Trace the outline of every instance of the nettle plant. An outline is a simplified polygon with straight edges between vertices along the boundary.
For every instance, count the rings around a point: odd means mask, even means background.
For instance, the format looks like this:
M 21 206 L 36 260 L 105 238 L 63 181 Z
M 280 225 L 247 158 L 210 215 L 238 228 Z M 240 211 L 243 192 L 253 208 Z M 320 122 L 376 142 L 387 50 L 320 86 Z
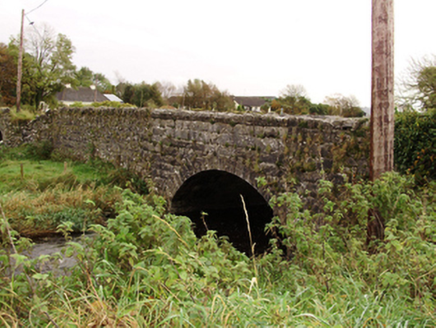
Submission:
M 166 213 L 164 199 L 155 195 L 140 196 L 127 189 L 122 192 L 122 200 L 116 206 L 117 216 L 103 225 L 91 225 L 94 236 L 80 241 L 70 241 L 64 255 L 77 257 L 78 264 L 64 276 L 57 276 L 52 272 L 44 273 L 20 251 L 26 247 L 23 239 L 15 262 L 9 260 L 6 247 L 0 251 L 1 260 L 12 265 L 11 270 L 2 272 L 0 299 L 0 319 L 12 326 L 15 321 L 28 326 L 58 325 L 135 327 L 140 326 L 202 326 L 206 322 L 211 326 L 315 326 L 435 326 L 434 306 L 436 295 L 436 184 L 430 184 L 417 190 L 411 177 L 390 173 L 375 182 L 347 183 L 338 190 L 328 181 L 320 181 L 318 191 L 320 198 L 316 213 L 305 208 L 299 194 L 287 193 L 272 198 L 272 206 L 284 208 L 285 222 L 276 217 L 266 229 L 276 229 L 278 239 L 271 239 L 271 251 L 252 259 L 239 252 L 224 238 L 218 238 L 213 230 L 200 239 L 195 238 L 189 219 Z M 366 227 L 369 209 L 377 207 L 386 221 L 385 240 L 379 242 L 375 254 L 368 253 L 366 243 Z M 58 229 L 67 236 L 71 227 L 64 222 Z M 27 275 L 12 274 L 19 263 Z
M 320 181 L 319 194 L 322 198 L 322 211 L 315 214 L 304 208 L 301 198 L 295 194 L 285 194 L 272 198 L 272 205 L 287 208 L 286 223 L 282 225 L 276 217 L 270 227 L 278 230 L 284 244 L 292 253 L 292 262 L 309 275 L 300 284 L 321 284 L 326 292 L 343 288 L 343 276 L 350 276 L 363 283 L 362 287 L 367 293 L 402 294 L 406 297 L 434 298 L 436 294 L 436 263 L 429 259 L 436 258 L 436 232 L 435 183 L 418 193 L 414 188 L 413 179 L 394 173 L 390 173 L 373 183 L 346 184 L 342 186 L 339 193 L 333 193 L 333 184 L 328 181 Z M 376 254 L 368 254 L 366 243 L 366 225 L 368 218 L 368 210 L 376 207 L 386 221 L 385 240 L 379 243 Z

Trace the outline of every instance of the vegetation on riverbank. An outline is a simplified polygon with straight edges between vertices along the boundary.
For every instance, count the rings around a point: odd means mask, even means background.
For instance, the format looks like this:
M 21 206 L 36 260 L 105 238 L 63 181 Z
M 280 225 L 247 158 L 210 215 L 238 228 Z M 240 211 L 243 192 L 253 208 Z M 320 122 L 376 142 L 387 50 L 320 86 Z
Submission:
M 0 148 L 0 200 L 7 217 L 11 218 L 10 222 L 13 229 L 22 235 L 29 237 L 42 236 L 56 232 L 58 225 L 67 222 L 73 222 L 73 231 L 78 232 L 86 230 L 89 225 L 97 222 L 103 223 L 109 218 L 115 216 L 115 204 L 121 200 L 121 188 L 130 188 L 135 191 L 143 194 L 147 192 L 147 186 L 141 179 L 123 169 L 116 169 L 110 165 L 97 160 L 85 164 L 65 160 L 51 150 L 51 146 L 44 144 L 29 145 L 11 149 Z
M 22 148 L 3 155 L 0 166 L 1 176 L 10 174 L 0 185 L 2 189 L 1 205 L 8 215 L 1 216 L 0 285 L 0 325 L 8 327 L 177 327 L 224 326 L 367 327 L 396 326 L 432 327 L 436 325 L 436 262 L 436 185 L 431 183 L 419 188 L 414 185 L 413 177 L 390 173 L 374 184 L 365 182 L 345 185 L 338 194 L 332 192 L 332 184 L 323 180 L 319 186 L 323 204 L 321 213 L 313 213 L 303 208 L 301 198 L 295 194 L 280 195 L 272 200 L 276 205 L 287 209 L 287 226 L 279 226 L 276 219 L 271 225 L 280 230 L 282 237 L 281 243 L 293 251 L 293 258 L 286 258 L 275 240 L 270 253 L 251 259 L 236 250 L 223 238 L 218 239 L 212 230 L 199 240 L 193 235 L 189 219 L 167 214 L 164 200 L 156 195 L 140 195 L 129 189 L 121 190 L 106 182 L 105 165 L 85 166 L 69 162 L 65 174 L 63 163 L 30 160 L 25 166 L 39 165 L 52 167 L 52 172 L 39 175 L 36 166 L 26 174 L 26 179 L 32 178 L 34 182 L 8 188 L 10 181 L 21 180 L 12 158 L 25 158 Z M 38 263 L 45 259 L 30 260 L 23 252 L 31 245 L 29 239 L 19 237 L 8 223 L 13 224 L 15 212 L 10 210 L 10 204 L 17 203 L 17 212 L 51 203 L 54 207 L 58 201 L 78 210 L 67 219 L 59 222 L 58 229 L 67 236 L 74 223 L 82 230 L 87 219 L 86 230 L 97 234 L 78 242 L 69 242 L 64 256 L 76 256 L 79 264 L 63 276 L 41 271 Z M 374 254 L 368 253 L 366 244 L 366 227 L 368 208 L 377 207 L 386 220 L 386 237 Z M 113 215 L 103 222 L 89 219 L 94 211 L 99 211 L 98 198 L 103 202 L 113 202 Z M 8 231 L 15 240 L 16 255 L 8 246 Z M 25 192 L 28 196 L 18 203 L 18 195 Z M 55 177 L 63 181 L 55 184 Z M 76 199 L 82 194 L 82 203 Z

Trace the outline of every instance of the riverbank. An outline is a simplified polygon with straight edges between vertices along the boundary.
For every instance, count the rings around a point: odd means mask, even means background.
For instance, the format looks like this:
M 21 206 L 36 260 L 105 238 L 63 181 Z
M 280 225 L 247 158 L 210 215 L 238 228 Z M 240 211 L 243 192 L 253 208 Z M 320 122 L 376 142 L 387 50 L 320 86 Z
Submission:
M 317 327 L 436 327 L 436 262 L 436 184 L 432 183 L 423 187 L 416 186 L 412 177 L 391 173 L 376 182 L 346 183 L 338 193 L 333 191 L 333 185 L 327 181 L 320 181 L 319 188 L 323 203 L 317 214 L 304 209 L 301 198 L 295 194 L 284 194 L 272 199 L 275 205 L 285 209 L 287 225 L 281 225 L 276 217 L 271 226 L 281 232 L 281 243 L 273 239 L 270 252 L 251 258 L 238 251 L 224 238 L 218 238 L 212 230 L 199 239 L 194 235 L 189 218 L 168 214 L 164 200 L 156 195 L 142 195 L 129 189 L 102 183 L 106 175 L 102 173 L 87 185 L 74 169 L 78 163 L 68 163 L 67 167 L 80 183 L 48 183 L 46 189 L 37 174 L 29 173 L 34 182 L 20 185 L 24 189 L 11 190 L 0 197 L 3 207 L 8 202 L 8 220 L 1 219 L 0 278 L 0 325 L 15 327 L 186 327 L 263 327 L 268 326 Z M 70 213 L 65 218 L 77 218 L 77 230 L 95 233 L 95 237 L 79 242 L 72 240 L 65 244 L 64 256 L 75 256 L 76 264 L 68 270 L 68 275 L 58 275 L 39 266 L 40 261 L 60 260 L 43 254 L 35 260 L 26 255 L 32 244 L 25 238 L 19 238 L 18 230 L 9 230 L 7 221 L 21 228 L 54 227 L 54 223 L 40 211 L 51 208 L 61 209 L 60 213 Z M 372 245 L 372 254 L 366 245 L 366 228 L 369 208 L 378 208 L 386 223 L 385 240 Z M 83 214 L 89 206 L 101 215 L 98 199 L 113 199 L 113 215 L 103 218 L 103 222 L 93 221 Z M 61 219 L 56 229 L 67 239 L 76 222 Z M 53 166 L 53 175 L 63 176 L 63 160 L 59 172 L 49 159 L 29 160 L 44 166 Z M 16 255 L 8 249 L 8 230 L 15 241 Z M 12 150 L 7 160 L 18 161 L 26 159 Z M 2 152 L 0 170 L 11 170 Z M 292 261 L 284 257 L 283 246 L 292 251 Z M 10 181 L 20 179 L 20 171 L 10 172 Z M 29 213 L 33 213 L 16 220 L 12 213 Z M 90 191 L 80 202 L 76 196 Z
M 115 204 L 121 200 L 121 190 L 126 187 L 142 194 L 147 192 L 146 184 L 136 176 L 123 169 L 117 169 L 110 165 L 97 160 L 90 161 L 86 163 L 75 162 L 52 153 L 43 143 L 38 145 L 29 145 L 16 148 L 0 148 L 0 200 L 6 215 L 10 220 L 10 226 L 22 236 L 30 238 L 37 238 L 56 233 L 59 225 L 68 222 L 72 223 L 71 232 L 85 232 L 92 223 L 106 224 L 107 219 L 115 217 Z

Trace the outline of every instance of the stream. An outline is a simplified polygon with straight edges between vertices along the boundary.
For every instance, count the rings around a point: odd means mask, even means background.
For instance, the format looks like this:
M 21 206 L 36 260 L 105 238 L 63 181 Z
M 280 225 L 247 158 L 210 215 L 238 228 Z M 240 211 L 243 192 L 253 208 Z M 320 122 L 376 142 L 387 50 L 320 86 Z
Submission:
M 57 274 L 64 275 L 68 274 L 68 270 L 77 264 L 76 256 L 66 257 L 62 250 L 66 245 L 67 242 L 63 236 L 57 235 L 41 238 L 33 240 L 34 244 L 30 250 L 23 253 L 32 259 L 36 259 L 43 255 L 47 255 L 51 256 L 58 253 L 60 257 L 55 257 L 43 260 L 38 263 L 41 273 L 46 273 L 51 271 Z M 72 237 L 71 241 L 80 242 L 83 234 L 76 234 L 71 236 Z M 92 234 L 87 234 L 86 237 L 92 236 Z

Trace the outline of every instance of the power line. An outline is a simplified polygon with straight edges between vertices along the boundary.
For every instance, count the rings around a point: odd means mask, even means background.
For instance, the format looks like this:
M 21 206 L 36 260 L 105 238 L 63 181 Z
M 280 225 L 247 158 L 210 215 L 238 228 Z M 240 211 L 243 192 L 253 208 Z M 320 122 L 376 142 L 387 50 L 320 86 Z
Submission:
M 32 25 L 35 30 L 41 38 L 42 38 L 42 37 L 38 30 L 35 26 L 33 21 L 31 21 L 28 17 L 29 14 L 35 11 L 44 5 L 48 0 L 45 0 L 45 1 L 35 8 L 31 10 L 25 14 L 26 19 L 28 20 L 30 25 Z
M 20 40 L 19 53 L 17 75 L 17 86 L 16 107 L 16 111 L 18 112 L 20 111 L 21 99 L 21 88 L 22 68 L 23 46 L 23 40 L 24 18 L 26 17 L 37 32 L 39 34 L 38 30 L 36 28 L 33 24 L 25 14 L 25 10 L 23 8 L 22 13 L 21 19 Z M 38 9 L 45 4 L 48 0 L 46 0 L 37 7 L 27 13 L 28 14 L 32 13 L 33 12 Z
M 44 2 L 37 7 L 30 11 L 25 14 L 27 15 L 33 12 L 43 6 L 48 0 L 45 0 Z
M 28 15 L 25 15 L 27 20 L 28 20 L 30 26 L 31 25 L 33 27 L 36 32 L 40 37 L 42 40 L 42 37 L 40 33 L 36 27 L 35 26 L 34 22 L 30 20 L 27 16 Z

